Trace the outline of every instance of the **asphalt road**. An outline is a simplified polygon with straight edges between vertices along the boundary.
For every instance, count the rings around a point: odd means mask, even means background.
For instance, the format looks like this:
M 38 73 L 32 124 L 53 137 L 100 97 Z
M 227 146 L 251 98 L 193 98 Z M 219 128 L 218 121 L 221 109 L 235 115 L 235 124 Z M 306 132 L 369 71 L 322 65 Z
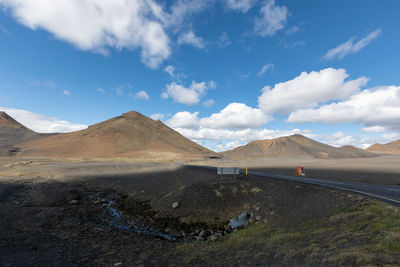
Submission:
M 387 186 L 372 184 L 367 184 L 354 182 L 350 182 L 330 180 L 314 178 L 299 177 L 282 175 L 251 171 L 249 171 L 248 174 L 264 177 L 284 180 L 317 185 L 349 191 L 357 193 L 371 197 L 376 199 L 382 201 L 389 203 L 396 206 L 400 206 L 400 186 Z M 246 172 L 242 171 L 240 172 L 244 174 Z
M 350 182 L 330 180 L 322 179 L 291 176 L 282 175 L 260 172 L 252 171 L 248 171 L 248 174 L 253 175 L 269 178 L 279 179 L 281 180 L 292 181 L 334 188 L 364 195 L 400 207 L 400 186 L 388 186 L 373 184 L 367 184 L 355 182 Z M 199 167 L 216 169 L 216 167 L 208 166 L 190 165 Z M 245 171 L 241 169 L 240 173 L 245 175 Z

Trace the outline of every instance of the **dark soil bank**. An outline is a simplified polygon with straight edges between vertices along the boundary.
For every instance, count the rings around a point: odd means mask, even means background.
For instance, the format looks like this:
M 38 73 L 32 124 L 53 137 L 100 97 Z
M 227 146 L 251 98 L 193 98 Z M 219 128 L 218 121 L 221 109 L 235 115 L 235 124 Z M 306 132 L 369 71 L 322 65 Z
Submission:
M 90 177 L 84 181 L 65 183 L 52 182 L 40 183 L 35 181 L 6 183 L 0 184 L 0 265 L 10 266 L 23 265 L 142 265 L 188 264 L 179 249 L 183 242 L 192 242 L 198 240 L 205 240 L 213 234 L 217 237 L 228 235 L 233 231 L 228 227 L 229 219 L 238 215 L 245 210 L 254 214 L 254 218 L 247 228 L 262 224 L 271 226 L 298 225 L 310 220 L 317 220 L 339 212 L 357 203 L 345 193 L 321 187 L 247 176 L 242 176 L 235 180 L 220 181 L 214 171 L 186 167 L 170 171 L 106 177 Z M 280 263 L 272 249 L 270 257 L 254 260 L 255 254 L 244 254 L 239 262 L 234 258 L 224 258 L 220 263 L 231 265 L 255 262 L 268 265 Z M 204 259 L 200 262 L 188 262 L 192 265 L 200 264 L 219 265 Z M 203 241 L 206 242 L 228 242 L 223 238 L 214 238 L 218 241 Z M 297 264 L 300 259 L 294 258 L 288 261 Z M 174 202 L 180 203 L 178 208 L 171 208 Z M 175 237 L 168 241 L 163 235 Z M 118 211 L 118 218 L 112 213 Z M 140 232 L 152 232 L 152 235 Z M 192 248 L 196 250 L 196 243 Z

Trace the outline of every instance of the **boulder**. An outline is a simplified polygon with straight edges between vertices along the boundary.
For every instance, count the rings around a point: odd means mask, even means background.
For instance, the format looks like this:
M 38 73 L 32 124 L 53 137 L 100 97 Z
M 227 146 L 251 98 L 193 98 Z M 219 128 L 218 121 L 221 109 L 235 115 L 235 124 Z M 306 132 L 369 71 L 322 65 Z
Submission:
M 172 208 L 175 209 L 177 209 L 179 206 L 179 202 L 173 202 L 172 204 Z

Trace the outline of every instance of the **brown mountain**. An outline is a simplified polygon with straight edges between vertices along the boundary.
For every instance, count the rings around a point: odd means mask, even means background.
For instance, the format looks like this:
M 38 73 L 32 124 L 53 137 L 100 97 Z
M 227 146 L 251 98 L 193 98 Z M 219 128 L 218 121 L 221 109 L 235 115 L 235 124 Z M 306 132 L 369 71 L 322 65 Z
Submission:
M 269 139 L 253 141 L 246 145 L 238 147 L 230 151 L 222 152 L 223 155 L 233 159 L 245 159 L 269 157 L 300 156 L 316 158 L 343 158 L 366 157 L 371 157 L 376 155 L 351 146 L 347 146 L 339 148 L 333 147 L 313 140 L 300 135 L 291 135 L 293 136 L 281 137 L 274 139 Z
M 37 133 L 31 130 L 18 122 L 6 113 L 4 112 L 0 112 L 0 156 L 6 156 L 15 154 L 19 150 L 15 146 L 16 144 L 44 137 L 50 134 L 43 134 Z
M 389 143 L 383 144 L 375 144 L 367 148 L 366 151 L 383 154 L 400 154 L 400 139 L 398 140 L 396 140 Z
M 84 157 L 97 158 L 120 157 L 131 157 L 145 159 L 165 159 L 202 157 L 215 156 L 215 153 L 190 140 L 168 127 L 160 121 L 156 121 L 146 117 L 139 113 L 133 111 L 97 124 L 91 126 L 84 130 L 62 134 L 26 143 L 20 145 L 22 156 L 62 157 L 67 158 L 80 158 Z

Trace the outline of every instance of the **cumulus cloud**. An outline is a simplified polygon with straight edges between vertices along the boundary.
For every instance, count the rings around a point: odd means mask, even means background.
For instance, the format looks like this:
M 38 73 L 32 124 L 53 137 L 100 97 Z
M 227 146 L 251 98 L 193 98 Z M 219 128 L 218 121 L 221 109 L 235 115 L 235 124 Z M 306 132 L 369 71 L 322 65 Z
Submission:
M 27 127 L 37 132 L 42 133 L 62 133 L 75 131 L 87 128 L 88 125 L 72 123 L 68 121 L 61 120 L 55 117 L 48 116 L 34 113 L 24 110 L 9 108 L 0 107 L 0 111 L 4 111 L 16 120 Z
M 360 91 L 361 87 L 365 85 L 369 80 L 364 76 L 354 80 L 346 80 L 349 76 L 345 69 L 338 69 L 328 68 L 320 71 L 313 71 L 309 73 L 303 72 L 294 79 L 276 84 L 273 88 L 269 86 L 264 87 L 261 95 L 258 100 L 261 109 L 268 114 L 277 112 L 281 114 L 286 114 L 298 109 L 308 107 L 313 107 L 321 103 L 332 100 L 339 100 L 348 98 L 351 95 Z
M 63 94 L 67 96 L 70 96 L 71 95 L 70 91 L 66 90 L 63 90 Z
M 340 59 L 346 56 L 346 55 L 355 53 L 359 51 L 365 47 L 370 44 L 370 42 L 378 38 L 381 33 L 381 29 L 377 29 L 366 36 L 355 42 L 355 37 L 352 38 L 344 43 L 343 43 L 339 45 L 335 48 L 328 51 L 323 57 L 323 59 L 328 60 L 336 58 Z
M 165 116 L 164 114 L 160 113 L 155 113 L 157 114 L 152 114 L 150 117 L 151 119 L 156 120 L 160 120 L 164 118 Z
M 369 133 L 373 132 L 374 133 L 378 133 L 383 132 L 387 130 L 386 127 L 381 126 L 377 125 L 376 126 L 364 127 L 362 129 L 363 132 Z
M 199 120 L 198 116 L 199 112 L 195 112 L 193 113 L 185 111 L 183 111 L 177 113 L 166 122 L 167 125 L 173 128 L 197 129 L 199 128 Z
M 270 118 L 259 109 L 252 108 L 242 103 L 231 103 L 217 113 L 213 113 L 211 116 L 200 119 L 198 116 L 199 112 L 192 113 L 185 111 L 176 113 L 172 118 L 167 121 L 168 125 L 174 128 L 179 128 L 196 129 L 200 128 L 207 129 L 236 129 L 257 128 L 266 123 Z
M 181 34 L 178 39 L 178 44 L 186 44 L 191 45 L 199 49 L 201 49 L 205 48 L 205 42 L 202 38 L 195 35 L 193 31 L 188 31 L 188 32 Z
M 107 54 L 110 48 L 119 50 L 124 48 L 131 49 L 140 49 L 142 62 L 151 68 L 155 68 L 170 55 L 170 40 L 165 31 L 163 21 L 166 21 L 166 15 L 161 6 L 152 0 L 122 1 L 69 0 L 60 0 L 56 1 L 50 0 L 0 0 L 0 5 L 9 10 L 14 18 L 20 23 L 33 30 L 43 29 L 51 33 L 58 39 L 69 42 L 81 50 Z
M 322 105 L 315 108 L 301 109 L 297 110 L 290 114 L 287 121 L 296 123 L 307 122 L 340 123 L 352 122 L 355 123 L 363 124 L 368 127 L 375 126 L 385 127 L 385 129 L 400 130 L 400 87 L 394 86 L 384 86 L 370 89 L 364 90 L 351 96 L 348 100 Z M 366 128 L 376 130 L 382 128 L 377 127 L 373 128 Z
M 171 97 L 175 102 L 190 105 L 199 103 L 200 99 L 205 93 L 208 88 L 215 88 L 216 83 L 212 81 L 207 83 L 205 82 L 201 82 L 197 83 L 193 81 L 189 88 L 187 88 L 180 84 L 174 82 L 170 84 L 166 85 L 166 90 L 161 94 L 161 98 L 164 99 Z
M 262 76 L 265 72 L 273 68 L 274 66 L 274 64 L 268 63 L 270 64 L 265 64 L 257 74 L 258 76 Z
M 263 37 L 272 36 L 278 31 L 284 28 L 286 24 L 288 15 L 289 15 L 288 9 L 284 6 L 279 6 L 275 4 L 275 0 L 267 0 L 260 10 L 261 15 L 255 19 L 254 28 L 254 32 L 259 35 Z
M 353 136 L 349 135 L 347 135 L 343 132 L 341 131 L 334 133 L 326 137 L 324 141 L 328 144 L 337 147 L 347 145 L 356 145 L 357 140 Z
M 96 88 L 96 91 L 103 93 L 106 91 L 101 87 L 97 87 L 99 88 Z
M 255 4 L 256 0 L 227 0 L 225 3 L 228 8 L 233 10 L 245 13 Z
M 210 117 L 201 119 L 200 121 L 200 125 L 205 128 L 217 129 L 221 129 L 225 128 L 232 129 L 257 128 L 266 123 L 270 118 L 259 109 L 252 108 L 242 103 L 231 103 L 223 109 L 218 113 L 213 113 Z
M 139 99 L 144 100 L 146 101 L 150 99 L 149 95 L 143 90 L 138 92 L 134 94 L 132 94 L 132 95 L 134 99 Z
M 249 142 L 255 140 L 280 137 L 285 135 L 298 134 L 310 135 L 310 130 L 305 130 L 295 129 L 286 131 L 282 130 L 272 130 L 259 128 L 268 121 L 269 117 L 264 114 L 261 110 L 249 107 L 241 103 L 231 103 L 219 112 L 206 117 L 200 118 L 198 112 L 192 112 L 184 111 L 176 113 L 173 117 L 166 121 L 167 125 L 176 130 L 185 136 L 216 151 L 231 149 L 235 147 Z

